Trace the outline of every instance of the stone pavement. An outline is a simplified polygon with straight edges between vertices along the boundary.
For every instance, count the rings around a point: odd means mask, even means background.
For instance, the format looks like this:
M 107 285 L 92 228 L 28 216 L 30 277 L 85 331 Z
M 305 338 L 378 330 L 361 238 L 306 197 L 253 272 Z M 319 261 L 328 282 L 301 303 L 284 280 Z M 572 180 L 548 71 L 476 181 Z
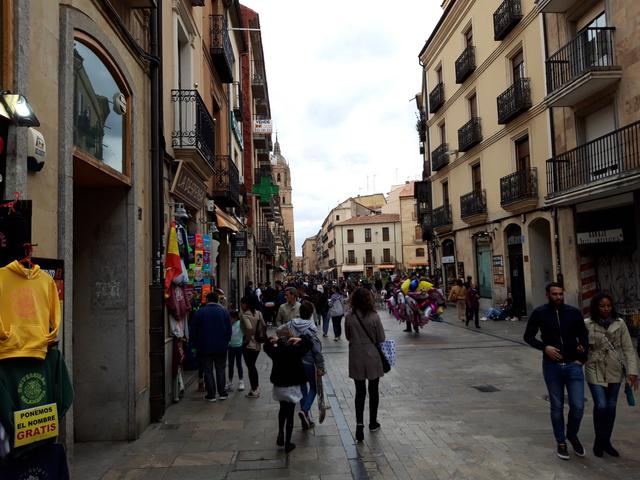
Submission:
M 228 401 L 209 404 L 191 386 L 184 400 L 168 410 L 162 423 L 151 425 L 138 441 L 127 444 L 76 444 L 73 479 L 257 479 L 280 478 L 303 479 L 509 479 L 640 479 L 640 409 L 628 407 L 621 395 L 613 441 L 621 453 L 621 458 L 595 458 L 591 453 L 593 434 L 589 393 L 581 435 L 588 457 L 561 461 L 555 456 L 544 383 L 541 376 L 540 353 L 521 343 L 524 322 L 482 322 L 480 331 L 457 322 L 450 308 L 445 323 L 429 323 L 418 336 L 406 333 L 387 313 L 381 313 L 387 334 L 398 341 L 398 366 L 381 380 L 380 422 L 383 430 L 372 434 L 365 430 L 365 443 L 355 445 L 354 387 L 347 375 L 347 341 L 333 342 L 331 333 L 323 344 L 328 367 L 327 395 L 331 408 L 323 425 L 304 433 L 296 426 L 293 440 L 298 446 L 288 457 L 275 446 L 277 403 L 271 400 L 269 375 L 270 361 L 261 353 L 259 363 L 262 397 L 254 401 L 235 391 Z

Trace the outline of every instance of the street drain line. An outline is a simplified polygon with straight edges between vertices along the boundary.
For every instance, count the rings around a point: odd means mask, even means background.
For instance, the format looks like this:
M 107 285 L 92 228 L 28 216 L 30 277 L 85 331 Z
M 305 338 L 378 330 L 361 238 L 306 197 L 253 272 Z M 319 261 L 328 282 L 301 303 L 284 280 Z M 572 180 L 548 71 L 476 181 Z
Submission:
M 369 476 L 365 467 L 362 459 L 359 454 L 353 437 L 347 423 L 344 415 L 341 409 L 333 387 L 328 375 L 324 375 L 323 380 L 326 396 L 329 401 L 331 408 L 338 430 L 342 445 L 350 465 L 352 476 L 354 480 L 369 480 Z

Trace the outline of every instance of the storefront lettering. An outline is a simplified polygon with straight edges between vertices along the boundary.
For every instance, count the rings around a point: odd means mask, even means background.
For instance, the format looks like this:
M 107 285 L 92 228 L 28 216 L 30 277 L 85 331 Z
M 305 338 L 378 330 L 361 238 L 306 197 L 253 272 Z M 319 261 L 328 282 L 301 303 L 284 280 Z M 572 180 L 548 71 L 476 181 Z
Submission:
M 581 245 L 624 242 L 624 237 L 623 230 L 619 228 L 617 229 L 612 229 L 588 232 L 577 233 L 577 244 Z
M 206 187 L 203 181 L 201 181 L 197 175 L 192 172 L 182 163 L 180 163 L 171 191 L 171 193 L 179 197 L 190 205 L 195 208 L 199 208 L 203 205 L 206 195 Z

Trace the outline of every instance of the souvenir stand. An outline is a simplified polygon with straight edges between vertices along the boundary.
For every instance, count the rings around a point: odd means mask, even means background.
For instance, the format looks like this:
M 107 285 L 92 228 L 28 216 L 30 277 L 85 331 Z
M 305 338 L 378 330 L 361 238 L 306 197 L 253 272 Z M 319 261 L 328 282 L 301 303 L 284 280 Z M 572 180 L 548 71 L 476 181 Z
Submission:
M 62 352 L 57 347 L 57 337 L 61 328 L 62 316 L 58 286 L 51 275 L 32 262 L 31 225 L 31 201 L 22 201 L 17 198 L 0 204 L 0 331 L 0 478 L 7 480 L 33 478 L 69 479 L 65 448 L 57 441 L 62 419 L 73 402 L 73 389 Z

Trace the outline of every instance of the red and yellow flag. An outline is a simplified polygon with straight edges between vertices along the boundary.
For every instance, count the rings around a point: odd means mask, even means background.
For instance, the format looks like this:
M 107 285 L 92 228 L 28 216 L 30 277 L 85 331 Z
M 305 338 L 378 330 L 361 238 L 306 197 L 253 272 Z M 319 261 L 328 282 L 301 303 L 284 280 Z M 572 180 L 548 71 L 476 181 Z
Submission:
M 167 246 L 167 253 L 165 259 L 165 298 L 169 298 L 171 284 L 173 279 L 182 273 L 182 269 L 177 238 L 177 234 L 175 222 L 172 222 L 171 224 Z

